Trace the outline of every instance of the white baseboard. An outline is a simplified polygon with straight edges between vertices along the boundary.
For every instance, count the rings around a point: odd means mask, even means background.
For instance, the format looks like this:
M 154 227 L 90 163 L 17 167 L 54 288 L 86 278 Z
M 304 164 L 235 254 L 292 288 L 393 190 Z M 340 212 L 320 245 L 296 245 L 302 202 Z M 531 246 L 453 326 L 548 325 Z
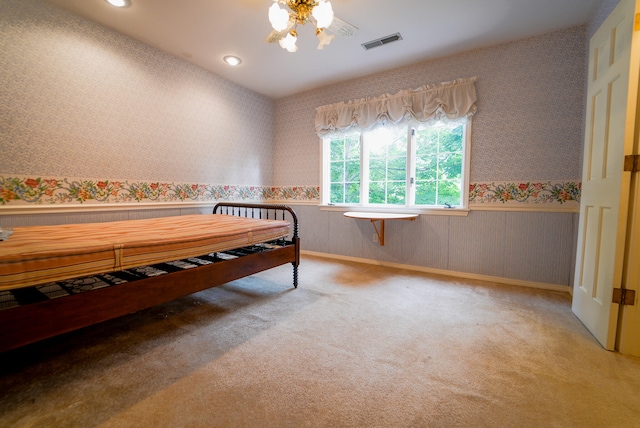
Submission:
M 301 255 L 306 255 L 366 264 L 402 269 L 421 272 L 455 277 L 493 282 L 502 284 L 522 286 L 527 287 L 562 292 L 572 294 L 572 288 L 568 286 L 563 286 L 555 284 L 551 284 L 500 277 L 461 272 L 432 268 L 381 261 L 369 259 L 324 253 L 305 250 L 301 250 Z

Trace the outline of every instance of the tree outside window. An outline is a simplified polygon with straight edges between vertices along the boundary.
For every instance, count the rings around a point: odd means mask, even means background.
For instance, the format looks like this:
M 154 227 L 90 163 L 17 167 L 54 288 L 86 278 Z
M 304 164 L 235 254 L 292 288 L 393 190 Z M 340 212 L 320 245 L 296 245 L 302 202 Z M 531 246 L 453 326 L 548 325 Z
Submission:
M 324 139 L 323 159 L 330 173 L 322 181 L 329 190 L 324 203 L 339 205 L 359 206 L 420 207 L 465 207 L 467 195 L 465 175 L 468 170 L 467 141 L 469 123 L 459 124 L 440 121 L 433 124 L 380 126 L 371 131 L 351 133 L 343 136 Z

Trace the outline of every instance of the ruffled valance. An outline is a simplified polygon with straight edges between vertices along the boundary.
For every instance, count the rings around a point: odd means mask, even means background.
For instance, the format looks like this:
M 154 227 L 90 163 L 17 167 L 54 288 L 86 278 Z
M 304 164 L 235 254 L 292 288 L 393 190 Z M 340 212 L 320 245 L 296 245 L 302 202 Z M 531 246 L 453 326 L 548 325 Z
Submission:
M 450 120 L 457 120 L 467 118 L 475 113 L 476 107 L 475 77 L 466 79 L 457 79 L 453 81 L 432 85 L 426 85 L 414 90 L 403 90 L 393 95 L 385 94 L 381 96 L 343 102 L 317 107 L 315 121 L 316 131 L 320 137 L 337 132 L 345 132 L 353 128 L 370 129 L 376 125 L 390 123 L 397 124 L 405 120 L 414 120 L 420 122 L 426 122 L 444 117 Z

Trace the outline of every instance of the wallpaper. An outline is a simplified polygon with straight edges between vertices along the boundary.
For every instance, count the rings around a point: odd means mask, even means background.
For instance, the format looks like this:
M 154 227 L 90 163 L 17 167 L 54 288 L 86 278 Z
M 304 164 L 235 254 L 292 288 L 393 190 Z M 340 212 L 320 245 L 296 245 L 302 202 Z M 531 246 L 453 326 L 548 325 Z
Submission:
M 274 106 L 271 100 L 186 62 L 39 0 L 1 0 L 0 6 L 0 79 L 3 85 L 0 94 L 0 174 L 55 178 L 82 177 L 87 178 L 190 182 L 263 186 L 273 182 L 273 138 Z
M 470 205 L 577 205 L 579 201 L 584 87 L 585 27 L 579 27 L 436 60 L 426 61 L 273 101 L 186 62 L 52 6 L 41 0 L 4 0 L 0 2 L 0 77 L 4 83 L 0 96 L 0 206 L 23 204 L 56 204 L 264 199 L 317 202 L 319 193 L 319 142 L 313 127 L 316 106 L 391 92 L 477 75 L 478 111 L 473 120 L 470 183 Z
M 445 58 L 427 61 L 364 77 L 281 99 L 276 101 L 275 160 L 275 185 L 312 185 L 319 182 L 319 143 L 313 127 L 316 107 L 337 102 L 390 93 L 455 79 L 477 76 L 476 86 L 478 111 L 473 118 L 470 181 L 474 183 L 490 183 L 494 181 L 506 181 L 515 183 L 552 180 L 579 181 L 581 174 L 581 164 L 585 66 L 585 26 L 580 26 L 539 36 Z

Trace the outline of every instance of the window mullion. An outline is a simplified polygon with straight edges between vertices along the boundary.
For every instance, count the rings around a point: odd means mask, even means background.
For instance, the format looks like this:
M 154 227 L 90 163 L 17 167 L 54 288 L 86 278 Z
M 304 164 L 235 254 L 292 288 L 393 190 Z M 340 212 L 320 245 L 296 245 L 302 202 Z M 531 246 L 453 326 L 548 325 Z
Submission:
M 386 206 L 389 202 L 388 197 L 389 199 L 389 190 L 390 192 L 389 185 L 389 148 L 388 141 L 385 149 L 384 160 L 384 203 Z
M 409 126 L 407 138 L 408 145 L 407 148 L 407 166 L 406 189 L 406 194 L 407 196 L 406 203 L 409 207 L 415 204 L 415 191 L 416 185 L 415 181 L 416 173 L 415 169 L 416 165 L 415 157 L 416 159 L 415 129 L 411 126 Z
M 441 148 L 440 144 L 441 130 L 438 130 L 437 138 L 436 155 L 436 166 L 435 189 L 435 202 L 436 206 L 440 205 L 439 197 L 440 177 L 440 158 L 441 160 L 440 152 L 441 154 L 440 148 Z
M 368 199 L 369 189 L 369 155 L 366 140 L 363 132 L 360 135 L 360 179 L 361 183 L 360 188 L 360 205 L 368 205 L 369 201 Z
M 343 142 L 343 147 L 342 170 L 342 188 L 343 196 L 342 203 L 345 203 L 347 199 L 348 189 L 347 176 L 347 163 L 348 159 L 346 138 Z
M 462 189 L 465 189 L 462 193 L 462 203 L 463 207 L 467 207 L 469 198 L 469 185 L 470 163 L 470 149 L 471 145 L 470 136 L 471 118 L 469 118 L 467 125 L 463 129 L 463 140 L 464 144 L 463 148 L 462 171 Z

